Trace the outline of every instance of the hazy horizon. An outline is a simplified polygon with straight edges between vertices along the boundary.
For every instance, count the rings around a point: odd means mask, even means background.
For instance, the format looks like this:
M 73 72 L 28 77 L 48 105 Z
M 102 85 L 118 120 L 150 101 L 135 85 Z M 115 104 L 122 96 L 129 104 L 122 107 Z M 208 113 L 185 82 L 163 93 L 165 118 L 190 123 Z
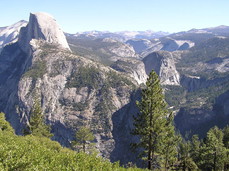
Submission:
M 161 31 L 166 32 L 173 33 L 190 30 L 194 28 L 199 29 L 212 27 L 216 27 L 222 25 L 229 25 L 229 22 L 227 18 L 229 15 L 229 11 L 227 8 L 229 5 L 229 1 L 224 0 L 214 1 L 215 0 L 201 1 L 194 0 L 191 2 L 184 2 L 180 0 L 168 1 L 170 0 L 160 0 L 162 1 L 154 0 L 130 0 L 120 1 L 122 0 L 110 1 L 101 0 L 95 1 L 91 0 L 79 1 L 67 0 L 58 2 L 53 0 L 46 1 L 42 0 L 35 0 L 31 1 L 27 0 L 23 0 L 19 1 L 4 1 L 0 3 L 4 7 L 1 11 L 4 16 L 0 18 L 0 23 L 1 27 L 8 26 L 20 20 L 24 20 L 28 21 L 30 12 L 45 12 L 51 14 L 57 21 L 64 32 L 71 33 L 90 31 L 108 31 L 112 32 L 129 31 L 142 31 L 151 30 L 155 32 Z

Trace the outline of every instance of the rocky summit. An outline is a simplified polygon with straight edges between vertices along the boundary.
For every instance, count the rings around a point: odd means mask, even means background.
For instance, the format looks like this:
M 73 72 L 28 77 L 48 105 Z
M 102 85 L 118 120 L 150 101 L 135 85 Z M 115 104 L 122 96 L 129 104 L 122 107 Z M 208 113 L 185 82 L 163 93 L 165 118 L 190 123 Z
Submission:
M 41 12 L 37 13 L 31 13 L 30 15 L 29 22 L 27 26 L 21 29 L 21 32 L 19 36 L 19 44 L 21 48 L 25 51 L 28 51 L 30 47 L 28 46 L 35 43 L 30 41 L 35 40 L 45 40 L 45 42 L 58 45 L 59 47 L 64 48 L 70 50 L 64 34 L 63 32 L 58 25 L 53 17 L 46 13 Z
M 129 133 L 133 126 L 133 117 L 138 111 L 135 101 L 141 98 L 141 89 L 144 85 L 150 72 L 154 69 L 159 76 L 164 90 L 165 98 L 170 108 L 175 114 L 175 125 L 184 136 L 187 132 L 196 133 L 204 136 L 210 127 L 217 125 L 223 127 L 229 122 L 229 115 L 228 101 L 229 93 L 229 47 L 229 31 L 227 27 L 221 27 L 176 33 L 169 35 L 150 32 L 139 32 L 134 36 L 123 36 L 125 32 L 115 33 L 88 32 L 77 34 L 64 34 L 53 17 L 47 13 L 30 13 L 29 22 L 23 21 L 11 26 L 0 28 L 0 110 L 6 114 L 6 119 L 11 123 L 17 134 L 21 135 L 30 118 L 33 102 L 40 98 L 42 110 L 45 116 L 47 124 L 52 126 L 53 139 L 59 141 L 62 145 L 70 147 L 71 143 L 74 139 L 75 133 L 80 126 L 89 126 L 95 136 L 94 142 L 100 155 L 113 161 L 119 161 L 123 164 L 136 160 L 129 147 L 134 138 Z

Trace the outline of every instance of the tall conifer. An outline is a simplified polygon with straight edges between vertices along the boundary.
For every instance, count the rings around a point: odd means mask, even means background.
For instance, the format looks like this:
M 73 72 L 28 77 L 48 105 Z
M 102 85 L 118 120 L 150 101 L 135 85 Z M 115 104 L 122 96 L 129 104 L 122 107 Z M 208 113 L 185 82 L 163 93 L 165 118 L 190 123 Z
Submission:
M 171 142 L 171 140 L 166 136 L 171 136 L 174 132 L 174 128 L 172 124 L 173 120 L 169 117 L 169 113 L 167 109 L 167 105 L 165 101 L 162 89 L 160 85 L 160 81 L 157 74 L 153 70 L 149 76 L 146 83 L 146 88 L 142 90 L 142 96 L 141 101 L 137 101 L 137 105 L 139 109 L 139 113 L 134 117 L 134 128 L 131 133 L 139 137 L 139 142 L 132 144 L 134 149 L 140 149 L 141 153 L 140 152 L 140 157 L 147 160 L 148 169 L 150 169 L 162 167 L 161 161 L 166 160 L 163 166 L 168 166 L 169 161 L 167 161 L 171 158 L 167 155 L 165 160 L 164 152 L 164 144 L 171 145 L 168 143 L 166 143 L 167 140 Z M 168 148 L 167 151 L 173 150 Z
M 48 125 L 46 125 L 44 116 L 42 111 L 40 102 L 38 98 L 37 97 L 34 101 L 34 103 L 31 111 L 29 123 L 26 131 L 24 131 L 26 135 L 27 134 L 31 134 L 37 136 L 42 136 L 50 138 L 54 135 L 50 133 L 51 129 L 52 128 Z

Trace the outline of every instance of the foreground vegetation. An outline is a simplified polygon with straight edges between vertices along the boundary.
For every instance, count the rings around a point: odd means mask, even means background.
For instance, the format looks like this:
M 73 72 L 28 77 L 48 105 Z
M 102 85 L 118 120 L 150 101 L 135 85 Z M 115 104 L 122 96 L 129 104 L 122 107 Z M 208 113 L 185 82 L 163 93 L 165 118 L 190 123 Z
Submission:
M 113 164 L 106 160 L 101 157 L 99 157 L 95 154 L 88 154 L 81 152 L 78 153 L 69 149 L 63 147 L 58 143 L 47 138 L 31 135 L 23 136 L 19 136 L 15 135 L 13 130 L 9 123 L 5 121 L 4 115 L 2 112 L 0 115 L 0 170 L 15 170 L 20 171 L 33 170 L 65 171 L 65 170 L 69 171 L 74 170 L 74 171 L 95 170 L 101 171 L 102 170 L 110 171 L 131 170 L 142 170 L 137 168 L 131 168 L 127 169 L 120 167 L 118 163 Z

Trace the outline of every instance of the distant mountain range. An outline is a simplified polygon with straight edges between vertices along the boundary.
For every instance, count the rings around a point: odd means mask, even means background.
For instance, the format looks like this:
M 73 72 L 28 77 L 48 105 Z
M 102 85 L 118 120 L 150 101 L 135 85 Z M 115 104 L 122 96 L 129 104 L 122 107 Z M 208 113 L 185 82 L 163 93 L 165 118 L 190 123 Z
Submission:
M 72 34 L 76 37 L 80 37 L 97 38 L 109 38 L 120 41 L 124 42 L 130 39 L 152 39 L 166 36 L 170 34 L 167 32 L 156 32 L 149 30 L 145 31 L 122 31 L 118 32 L 100 31 L 95 31 L 79 32 L 75 34 Z

